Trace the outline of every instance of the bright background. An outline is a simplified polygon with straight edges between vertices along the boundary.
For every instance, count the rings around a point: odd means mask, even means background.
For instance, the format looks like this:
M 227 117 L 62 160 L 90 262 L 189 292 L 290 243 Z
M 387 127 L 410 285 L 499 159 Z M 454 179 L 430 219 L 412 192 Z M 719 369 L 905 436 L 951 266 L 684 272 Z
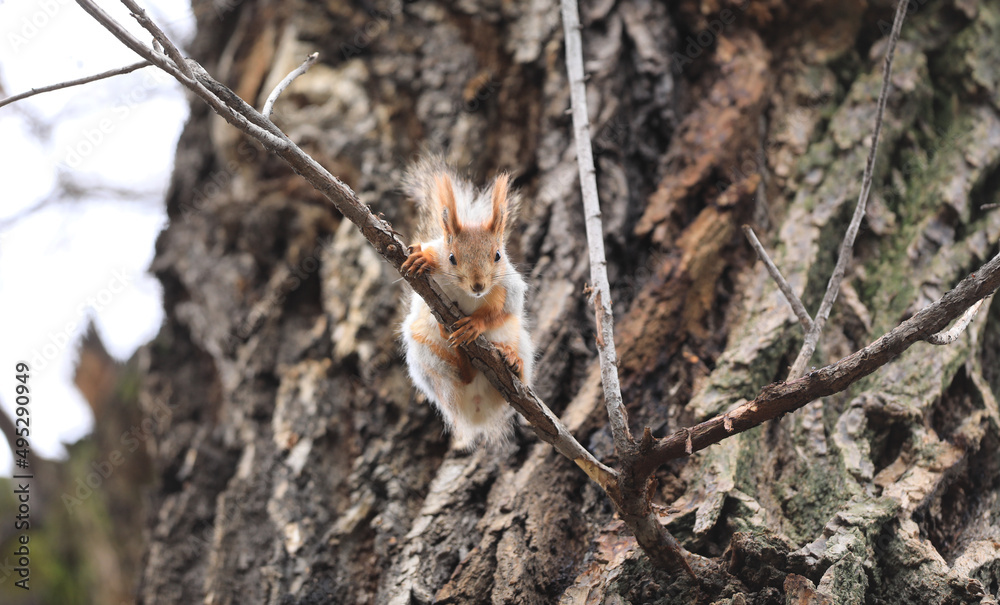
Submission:
M 187 115 L 187 103 L 179 85 L 157 69 L 149 67 L 129 74 L 37 96 L 0 108 L 0 384 L 0 402 L 13 419 L 15 366 L 20 360 L 30 364 L 30 439 L 33 449 L 48 458 L 65 456 L 64 443 L 71 443 L 90 432 L 94 418 L 72 381 L 78 341 L 92 319 L 107 349 L 117 360 L 125 360 L 157 333 L 163 318 L 160 284 L 146 272 L 153 256 L 155 239 L 167 220 L 163 200 L 172 170 L 177 139 Z M 141 60 L 70 0 L 0 0 L 0 97 L 125 66 Z M 181 46 L 193 35 L 194 19 L 187 1 L 143 0 L 147 13 Z M 145 42 L 151 38 L 131 17 L 120 2 L 102 1 L 103 9 Z M 0 447 L 0 475 L 11 475 L 13 460 L 8 447 Z

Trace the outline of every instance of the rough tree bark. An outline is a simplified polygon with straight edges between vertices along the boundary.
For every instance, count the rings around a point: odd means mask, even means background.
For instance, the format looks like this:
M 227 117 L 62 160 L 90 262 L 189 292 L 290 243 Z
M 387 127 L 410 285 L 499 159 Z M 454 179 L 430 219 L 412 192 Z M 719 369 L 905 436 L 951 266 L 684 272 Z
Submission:
M 965 335 L 950 346 L 919 345 L 852 389 L 661 469 L 657 499 L 670 508 L 662 520 L 690 551 L 725 562 L 730 580 L 693 588 L 650 568 L 603 495 L 575 466 L 523 430 L 507 448 L 454 451 L 429 405 L 416 398 L 401 363 L 396 336 L 404 285 L 361 236 L 304 182 L 197 102 L 180 143 L 168 207 L 171 223 L 160 237 L 153 269 L 164 285 L 167 322 L 152 346 L 145 401 L 166 402 L 172 411 L 154 457 L 159 476 L 139 597 L 145 603 L 574 603 L 995 602 L 1000 580 L 1000 369 L 1000 304 L 984 310 Z M 581 4 L 589 99 L 616 317 L 623 393 L 634 430 L 648 424 L 658 437 L 716 414 L 785 376 L 802 337 L 801 327 L 739 231 L 752 222 L 794 289 L 814 312 L 858 192 L 880 79 L 880 48 L 893 12 L 888 2 L 689 2 L 593 1 Z M 252 2 L 194 5 L 200 28 L 189 54 L 258 108 L 276 83 L 314 49 L 322 58 L 279 99 L 273 120 L 406 236 L 415 210 L 398 192 L 402 169 L 425 146 L 441 148 L 482 182 L 500 168 L 515 170 L 527 200 L 511 249 L 533 286 L 529 302 L 539 354 L 536 389 L 599 459 L 614 459 L 593 345 L 593 315 L 583 294 L 588 266 L 570 121 L 558 2 Z M 1000 155 L 999 1 L 915 0 L 899 45 L 873 196 L 851 269 L 813 362 L 817 366 L 849 354 L 920 309 L 997 251 L 1000 212 L 980 207 L 997 201 Z

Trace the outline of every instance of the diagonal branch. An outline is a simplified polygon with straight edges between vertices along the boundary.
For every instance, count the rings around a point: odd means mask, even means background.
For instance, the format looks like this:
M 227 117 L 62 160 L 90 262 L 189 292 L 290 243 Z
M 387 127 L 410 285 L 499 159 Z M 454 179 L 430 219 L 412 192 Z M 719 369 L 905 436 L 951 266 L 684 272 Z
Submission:
M 852 384 L 888 363 L 911 346 L 940 331 L 956 318 L 1000 287 L 1000 252 L 994 258 L 965 278 L 951 291 L 869 345 L 836 363 L 813 372 L 799 379 L 765 387 L 757 398 L 741 405 L 733 410 L 690 428 L 679 431 L 655 443 L 647 456 L 636 461 L 634 471 L 640 476 L 648 476 L 658 466 L 707 447 L 735 434 L 748 430 L 767 421 L 800 408 L 811 401 L 843 391 Z
M 38 94 L 71 87 L 88 83 L 115 76 L 130 73 L 133 71 L 152 65 L 147 61 L 142 61 L 123 67 L 110 70 L 98 74 L 39 88 L 33 88 L 29 91 L 8 97 L 0 100 L 0 107 Z
M 777 284 L 781 292 L 804 328 L 808 332 L 812 330 L 814 323 L 801 301 L 769 256 L 753 230 L 749 225 L 744 225 L 742 229 L 749 242 L 757 254 L 759 259 L 763 262 L 768 272 Z
M 176 79 L 204 100 L 221 116 L 232 124 L 256 139 L 270 149 L 276 150 L 292 143 L 276 127 L 240 99 L 241 106 L 237 107 L 233 102 L 238 96 L 233 92 L 212 80 L 201 66 L 194 63 L 197 69 L 192 69 L 191 64 L 187 64 L 189 73 L 197 72 L 195 80 L 189 77 L 163 55 L 147 47 L 91 0 L 77 0 L 77 4 L 129 48 Z M 228 98 L 212 93 L 207 86 L 216 86 L 228 91 Z M 230 105 L 238 108 L 235 111 Z
M 853 216 L 841 245 L 837 262 L 818 311 L 815 316 L 812 328 L 807 333 L 802 347 L 789 372 L 789 379 L 793 380 L 804 374 L 806 366 L 814 352 L 821 334 L 838 294 L 847 266 L 853 255 L 853 247 L 861 222 L 865 215 L 867 201 L 870 191 L 882 126 L 883 116 L 890 84 L 893 57 L 908 3 L 899 1 L 885 54 L 882 85 L 877 105 L 874 131 L 864 173 L 861 191 Z

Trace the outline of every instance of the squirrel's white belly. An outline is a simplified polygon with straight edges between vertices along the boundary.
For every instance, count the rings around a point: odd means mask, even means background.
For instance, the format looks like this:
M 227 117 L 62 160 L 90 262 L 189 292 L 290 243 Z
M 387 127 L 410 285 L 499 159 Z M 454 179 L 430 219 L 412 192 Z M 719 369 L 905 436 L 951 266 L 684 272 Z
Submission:
M 414 300 L 407 318 L 403 325 L 402 335 L 406 350 L 407 363 L 413 382 L 437 408 L 455 435 L 458 447 L 469 447 L 481 438 L 492 443 L 502 441 L 508 437 L 512 428 L 510 420 L 513 410 L 506 401 L 481 372 L 475 369 L 472 380 L 464 385 L 456 374 L 454 365 L 447 362 L 437 353 L 445 351 L 452 355 L 458 353 L 440 333 L 438 325 L 425 303 L 420 299 Z M 526 345 L 523 339 L 530 338 L 516 319 L 485 334 L 490 341 L 508 343 L 523 353 L 525 376 L 529 381 L 533 365 L 533 353 L 530 341 Z
M 484 436 L 491 441 L 496 441 L 506 437 L 511 426 L 509 420 L 512 410 L 497 390 L 493 387 L 482 373 L 477 371 L 471 382 L 456 389 L 454 404 L 460 410 L 456 419 L 456 425 L 460 425 L 458 433 L 464 435 Z

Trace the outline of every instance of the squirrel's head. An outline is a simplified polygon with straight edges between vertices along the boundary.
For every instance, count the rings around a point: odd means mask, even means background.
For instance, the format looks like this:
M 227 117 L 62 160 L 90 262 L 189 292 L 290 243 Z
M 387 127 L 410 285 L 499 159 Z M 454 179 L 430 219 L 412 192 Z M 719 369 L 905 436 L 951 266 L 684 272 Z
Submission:
M 494 180 L 491 196 L 492 207 L 490 217 L 482 224 L 463 224 L 458 215 L 452 181 L 446 173 L 435 178 L 447 255 L 442 262 L 440 271 L 454 280 L 465 292 L 474 297 L 482 297 L 489 293 L 496 282 L 510 269 L 504 257 L 506 253 L 504 245 L 508 214 L 508 195 L 509 175 L 503 173 Z

